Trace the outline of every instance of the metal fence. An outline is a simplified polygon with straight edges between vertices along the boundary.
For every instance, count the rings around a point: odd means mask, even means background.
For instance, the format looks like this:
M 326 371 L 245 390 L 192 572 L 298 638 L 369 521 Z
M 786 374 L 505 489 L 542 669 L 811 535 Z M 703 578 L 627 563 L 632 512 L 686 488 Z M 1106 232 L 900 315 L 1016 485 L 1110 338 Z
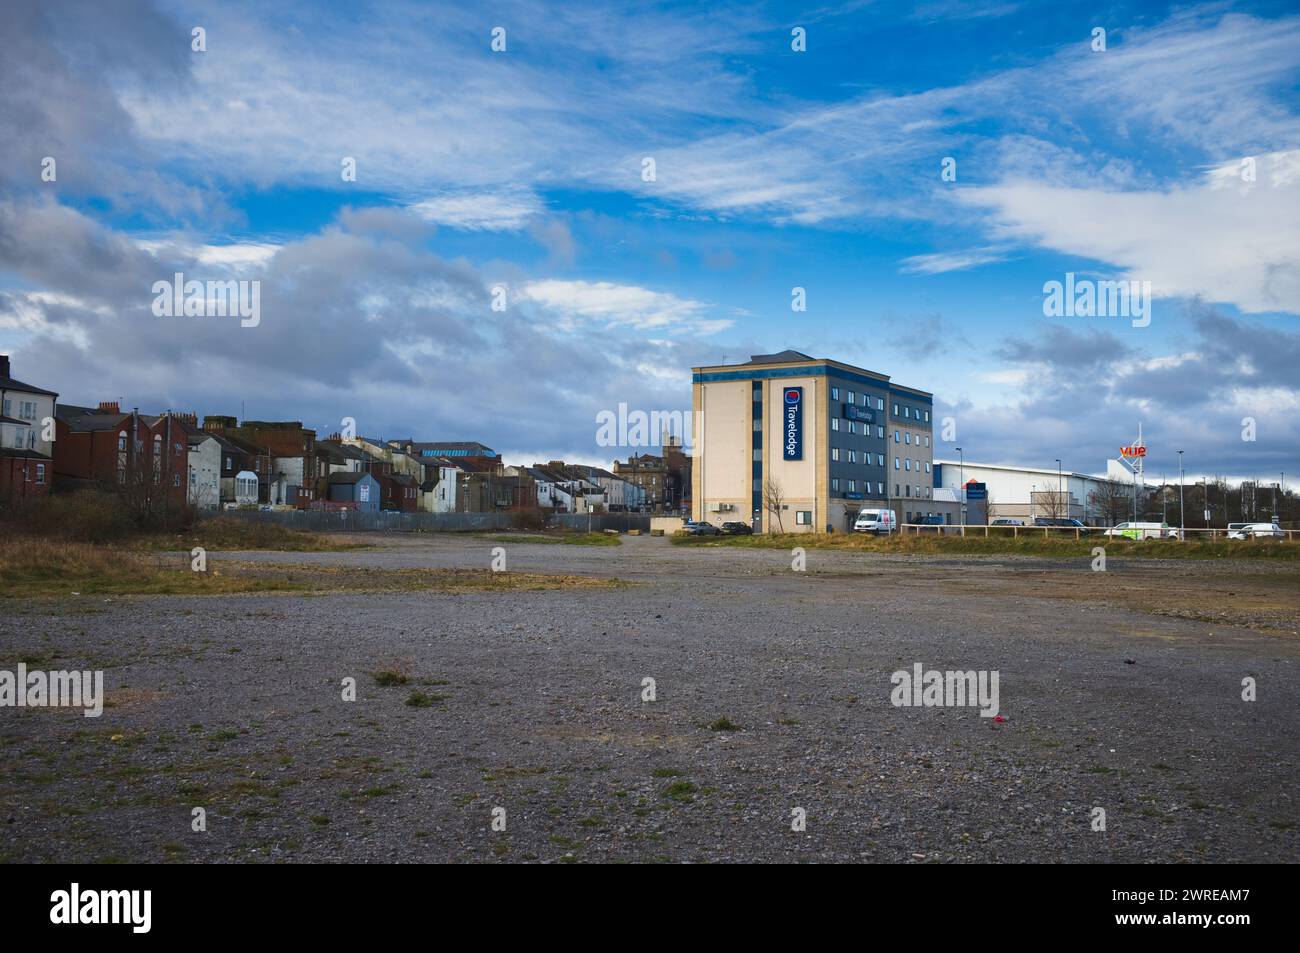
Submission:
M 518 513 L 445 513 L 341 510 L 337 511 L 313 510 L 226 510 L 218 514 L 247 520 L 274 523 L 295 529 L 322 532 L 450 532 L 497 531 L 529 528 Z M 633 529 L 648 531 L 650 523 L 649 515 L 629 514 L 563 514 L 547 517 L 546 528 L 582 532 L 599 532 L 609 529 L 624 532 Z
M 1185 538 L 1190 541 L 1215 541 L 1228 539 L 1228 530 L 1224 528 L 1183 528 L 1172 526 L 1165 529 L 1163 537 L 1157 535 L 1157 530 L 1132 530 L 1133 535 L 1125 536 L 1123 530 L 1117 530 L 1111 535 L 1112 528 L 1091 526 L 1077 527 L 1009 526 L 1005 525 L 995 526 L 980 524 L 907 524 L 899 525 L 899 531 L 904 534 L 921 534 L 930 533 L 946 536 L 1060 538 L 1112 540 L 1135 539 L 1172 539 Z M 1283 536 L 1263 537 L 1278 541 L 1295 542 L 1300 535 L 1300 530 L 1282 529 Z

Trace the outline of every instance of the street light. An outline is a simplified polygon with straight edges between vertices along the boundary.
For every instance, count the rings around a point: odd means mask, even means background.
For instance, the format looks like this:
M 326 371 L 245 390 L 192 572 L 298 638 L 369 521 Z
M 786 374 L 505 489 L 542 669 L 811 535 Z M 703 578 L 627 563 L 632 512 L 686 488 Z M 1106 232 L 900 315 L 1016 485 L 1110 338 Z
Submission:
M 1054 458 L 1058 466 L 1058 488 L 1057 505 L 1054 509 L 1059 513 L 1059 509 L 1062 503 L 1063 497 L 1062 467 L 1060 458 Z M 1067 503 L 1067 512 L 1063 515 L 1068 518 L 1069 514 Z
M 964 458 L 961 446 L 955 448 L 959 455 L 959 491 L 960 513 L 960 522 L 964 526 L 966 522 L 966 500 L 964 478 Z
M 1180 527 L 1179 540 L 1184 540 L 1186 535 L 1185 528 L 1184 499 L 1184 478 L 1183 455 L 1184 451 L 1180 449 L 1177 451 L 1179 459 L 1180 471 Z

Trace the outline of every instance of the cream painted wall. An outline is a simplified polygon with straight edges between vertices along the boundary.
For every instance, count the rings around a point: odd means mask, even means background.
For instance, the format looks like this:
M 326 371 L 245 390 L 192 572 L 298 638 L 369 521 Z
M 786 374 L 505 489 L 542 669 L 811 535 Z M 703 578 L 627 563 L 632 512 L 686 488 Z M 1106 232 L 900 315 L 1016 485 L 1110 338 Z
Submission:
M 700 482 L 693 499 L 693 518 L 716 523 L 731 520 L 748 522 L 751 518 L 752 452 L 751 382 L 743 381 L 710 382 L 698 385 L 697 426 L 694 469 Z M 731 510 L 717 511 L 714 504 L 731 504 Z

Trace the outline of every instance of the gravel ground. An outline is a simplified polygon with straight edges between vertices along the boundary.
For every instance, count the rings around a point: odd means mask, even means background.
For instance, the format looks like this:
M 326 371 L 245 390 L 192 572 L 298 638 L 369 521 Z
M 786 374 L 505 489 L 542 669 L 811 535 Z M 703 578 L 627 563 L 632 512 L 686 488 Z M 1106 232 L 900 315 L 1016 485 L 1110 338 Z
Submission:
M 982 557 L 937 559 L 809 550 L 804 573 L 782 551 L 672 546 L 665 538 L 626 538 L 621 548 L 507 543 L 476 537 L 381 537 L 375 550 L 312 554 L 211 554 L 215 561 L 402 567 L 488 567 L 494 547 L 504 546 L 510 570 L 610 575 L 628 581 L 617 589 L 461 594 L 425 592 L 57 599 L 4 607 L 0 617 L 0 668 L 102 668 L 110 706 L 98 720 L 65 710 L 0 708 L 0 858 L 9 861 L 879 861 L 1294 862 L 1300 858 L 1296 796 L 1300 696 L 1296 569 L 1275 563 L 1182 564 L 1111 560 L 1106 573 L 1091 573 L 1087 562 Z M 893 707 L 890 674 L 920 661 L 926 668 L 998 671 L 1001 723 L 968 708 Z M 1132 596 L 1180 584 L 1191 597 L 1210 582 L 1271 607 L 1268 626 L 1163 611 Z M 392 667 L 409 672 L 410 684 L 381 687 L 369 673 Z M 1241 700 L 1244 677 L 1257 679 L 1258 701 Z M 357 678 L 357 700 L 341 700 L 341 680 Z M 206 808 L 207 831 L 191 830 L 193 807 Z M 806 811 L 806 831 L 792 831 L 792 809 Z M 654 678 L 657 700 L 642 702 L 644 678 Z M 1092 810 L 1106 810 L 1106 830 L 1092 830 Z M 506 830 L 492 831 L 493 809 L 504 809 Z M 426 708 L 405 704 L 413 690 L 428 696 Z

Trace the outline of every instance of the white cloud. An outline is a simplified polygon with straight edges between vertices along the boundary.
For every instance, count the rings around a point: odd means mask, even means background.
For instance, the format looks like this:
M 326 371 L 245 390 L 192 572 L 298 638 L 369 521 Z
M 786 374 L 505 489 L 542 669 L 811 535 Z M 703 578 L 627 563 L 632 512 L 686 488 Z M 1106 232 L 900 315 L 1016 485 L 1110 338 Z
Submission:
M 1211 302 L 1231 303 L 1245 312 L 1285 311 L 1300 314 L 1300 183 L 1275 187 L 1258 182 L 1252 187 L 1225 189 L 1219 176 L 1210 176 L 1190 186 L 1160 191 L 1118 192 L 1021 182 L 961 190 L 957 198 L 971 207 L 992 210 L 995 220 L 991 226 L 997 239 L 1029 242 L 1056 251 L 1115 265 L 1131 280 L 1150 280 L 1156 297 L 1198 297 Z
M 982 265 L 1006 260 L 1006 254 L 1001 251 L 986 247 L 957 252 L 924 254 L 905 258 L 901 264 L 901 269 L 904 273 L 928 275 L 969 269 Z
M 535 194 L 524 191 L 447 191 L 412 204 L 409 208 L 422 219 L 437 224 L 466 230 L 517 231 L 523 228 L 531 219 L 544 211 L 544 206 Z
M 520 299 L 537 303 L 554 313 L 562 330 L 573 330 L 582 322 L 591 322 L 607 327 L 625 326 L 643 330 L 672 331 L 691 330 L 697 333 L 713 333 L 732 325 L 728 319 L 706 319 L 708 304 L 636 286 L 603 282 L 542 280 L 526 283 L 517 294 Z

